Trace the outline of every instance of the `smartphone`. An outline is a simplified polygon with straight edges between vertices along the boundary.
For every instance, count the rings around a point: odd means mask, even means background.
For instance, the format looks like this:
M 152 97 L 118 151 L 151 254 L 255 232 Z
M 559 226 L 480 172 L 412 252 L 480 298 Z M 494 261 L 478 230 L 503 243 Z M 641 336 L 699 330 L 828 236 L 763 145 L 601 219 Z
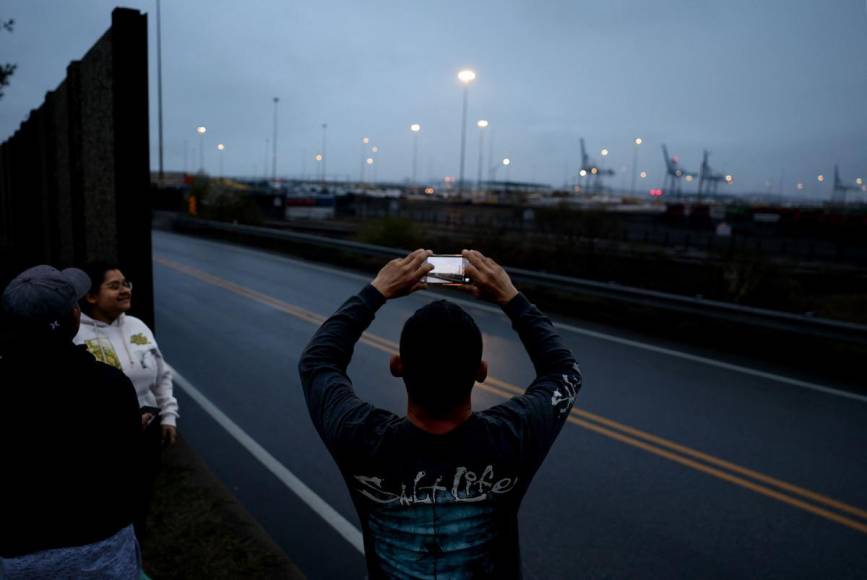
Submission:
M 458 285 L 469 284 L 470 280 L 465 274 L 465 268 L 466 260 L 460 255 L 432 255 L 425 260 L 435 267 L 425 276 L 424 281 L 428 284 L 451 285 Z

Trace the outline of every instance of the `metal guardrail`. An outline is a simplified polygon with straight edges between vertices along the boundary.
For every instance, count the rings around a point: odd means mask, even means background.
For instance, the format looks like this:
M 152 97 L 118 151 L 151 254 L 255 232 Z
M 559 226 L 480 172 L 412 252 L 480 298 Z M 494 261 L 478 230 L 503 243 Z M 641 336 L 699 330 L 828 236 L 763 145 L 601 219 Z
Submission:
M 783 331 L 801 335 L 867 345 L 867 325 L 858 324 L 739 305 L 723 302 L 630 287 L 611 282 L 601 282 L 516 268 L 506 267 L 513 279 L 553 289 L 671 311 L 703 316 L 740 324 Z M 338 249 L 368 255 L 392 258 L 407 255 L 408 250 L 282 230 L 179 217 L 175 223 L 185 229 L 217 231 L 263 239 L 277 240 L 325 248 Z

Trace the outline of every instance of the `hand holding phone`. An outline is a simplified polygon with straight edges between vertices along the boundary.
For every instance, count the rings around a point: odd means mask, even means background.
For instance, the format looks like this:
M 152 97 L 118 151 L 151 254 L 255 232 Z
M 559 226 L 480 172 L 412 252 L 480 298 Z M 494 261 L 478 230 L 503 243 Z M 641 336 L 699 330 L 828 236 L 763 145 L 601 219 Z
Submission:
M 472 280 L 472 286 L 469 286 L 470 291 L 477 297 L 483 298 L 502 305 L 507 303 L 518 294 L 518 290 L 514 286 L 509 276 L 503 268 L 492 259 L 475 250 L 463 250 L 462 254 L 466 260 L 466 273 Z
M 389 299 L 403 296 L 424 287 L 424 277 L 432 267 L 426 263 L 426 258 L 432 254 L 431 250 L 418 249 L 405 257 L 391 260 L 382 268 L 370 284 L 381 293 L 384 298 Z
M 432 265 L 433 269 L 424 277 L 424 283 L 431 284 L 451 286 L 470 284 L 470 279 L 465 275 L 466 260 L 462 255 L 456 254 L 454 255 L 432 255 L 427 258 L 427 263 Z

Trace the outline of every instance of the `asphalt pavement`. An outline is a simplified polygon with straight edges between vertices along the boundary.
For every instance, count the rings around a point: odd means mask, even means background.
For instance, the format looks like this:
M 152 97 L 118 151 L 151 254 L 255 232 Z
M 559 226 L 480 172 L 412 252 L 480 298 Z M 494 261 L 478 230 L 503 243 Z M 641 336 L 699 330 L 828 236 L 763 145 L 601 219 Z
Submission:
M 557 325 L 582 367 L 584 382 L 575 410 L 534 481 L 520 512 L 521 546 L 526 578 L 865 578 L 867 568 L 867 398 L 826 391 L 836 385 L 783 368 L 625 334 L 615 329 L 563 320 Z M 311 578 L 365 578 L 363 555 L 309 498 L 301 499 L 272 466 L 270 470 L 236 434 L 240 431 L 351 526 L 359 525 L 341 477 L 308 418 L 296 370 L 301 351 L 321 321 L 369 280 L 367 276 L 222 243 L 154 230 L 153 239 L 157 339 L 167 360 L 187 382 L 236 428 L 233 432 L 178 386 L 182 430 L 188 441 L 297 565 Z M 417 308 L 439 295 L 424 291 L 386 304 L 357 348 L 349 372 L 359 395 L 394 412 L 403 413 L 406 398 L 402 383 L 390 376 L 386 365 L 404 322 Z M 475 389 L 474 406 L 493 406 L 526 386 L 534 378 L 529 360 L 500 309 L 453 294 L 480 324 L 492 379 Z

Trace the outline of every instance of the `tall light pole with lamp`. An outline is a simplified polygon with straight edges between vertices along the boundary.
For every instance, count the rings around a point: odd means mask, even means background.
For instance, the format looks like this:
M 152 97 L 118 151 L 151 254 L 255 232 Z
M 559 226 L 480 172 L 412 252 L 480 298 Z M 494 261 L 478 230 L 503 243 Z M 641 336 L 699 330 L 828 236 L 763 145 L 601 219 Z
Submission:
M 376 180 L 376 176 L 374 164 L 375 162 L 373 157 L 368 157 L 365 162 L 367 166 L 369 166 L 372 170 L 373 171 L 372 176 L 372 181 L 375 185 Z
M 602 148 L 600 152 L 602 159 L 599 170 L 596 173 L 596 189 L 599 190 L 601 189 L 601 178 L 604 173 L 605 167 L 606 159 L 609 154 L 609 150 L 606 148 Z
M 157 65 L 158 121 L 158 142 L 159 158 L 158 177 L 161 185 L 164 179 L 163 150 L 163 117 L 162 94 L 162 79 L 161 56 L 161 29 L 160 0 L 156 0 L 156 25 L 157 47 Z
M 278 109 L 279 97 L 273 97 L 274 110 L 273 113 L 273 127 L 272 150 L 272 182 L 276 182 L 277 147 L 277 139 L 278 127 L 277 122 L 278 116 Z
M 321 187 L 324 192 L 327 172 L 326 171 L 326 151 L 327 129 L 327 123 L 322 123 L 321 127 L 322 129 L 322 147 L 321 154 L 322 158 L 321 161 L 322 162 L 321 169 Z
M 413 151 L 412 174 L 411 184 L 416 184 L 417 180 L 418 149 L 418 142 L 421 126 L 419 123 L 414 123 L 410 125 L 410 130 L 413 134 Z
M 199 172 L 203 174 L 205 173 L 204 164 L 204 157 L 205 135 L 207 130 L 205 126 L 197 126 L 196 131 L 200 137 L 200 144 L 199 148 L 200 156 L 200 167 Z
M 483 152 L 485 130 L 489 124 L 487 120 L 481 118 L 476 124 L 479 129 L 479 145 L 478 162 L 477 185 L 477 189 L 480 193 L 482 189 Z
M 458 196 L 462 197 L 464 190 L 465 149 L 466 143 L 466 122 L 468 103 L 468 95 L 469 85 L 476 77 L 476 73 L 469 69 L 460 70 L 457 76 L 460 81 L 464 84 L 462 108 L 460 165 L 458 188 Z
M 225 146 L 222 142 L 217 145 L 218 154 L 219 170 L 219 177 L 222 181 L 223 175 L 223 151 L 225 150 Z
M 313 157 L 317 164 L 317 169 L 316 173 L 320 175 L 320 188 L 324 189 L 323 181 L 324 183 L 324 178 L 321 178 L 322 174 L 322 167 L 324 163 L 324 157 L 322 153 L 318 153 Z
M 639 148 L 643 141 L 641 137 L 637 137 L 633 140 L 634 146 L 633 164 L 632 173 L 632 178 L 631 193 L 634 197 L 636 194 L 636 181 L 638 158 L 639 152 Z
M 361 184 L 365 182 L 365 175 L 367 152 L 367 147 L 369 143 L 369 138 L 365 136 L 361 140 L 361 159 L 360 180 Z

